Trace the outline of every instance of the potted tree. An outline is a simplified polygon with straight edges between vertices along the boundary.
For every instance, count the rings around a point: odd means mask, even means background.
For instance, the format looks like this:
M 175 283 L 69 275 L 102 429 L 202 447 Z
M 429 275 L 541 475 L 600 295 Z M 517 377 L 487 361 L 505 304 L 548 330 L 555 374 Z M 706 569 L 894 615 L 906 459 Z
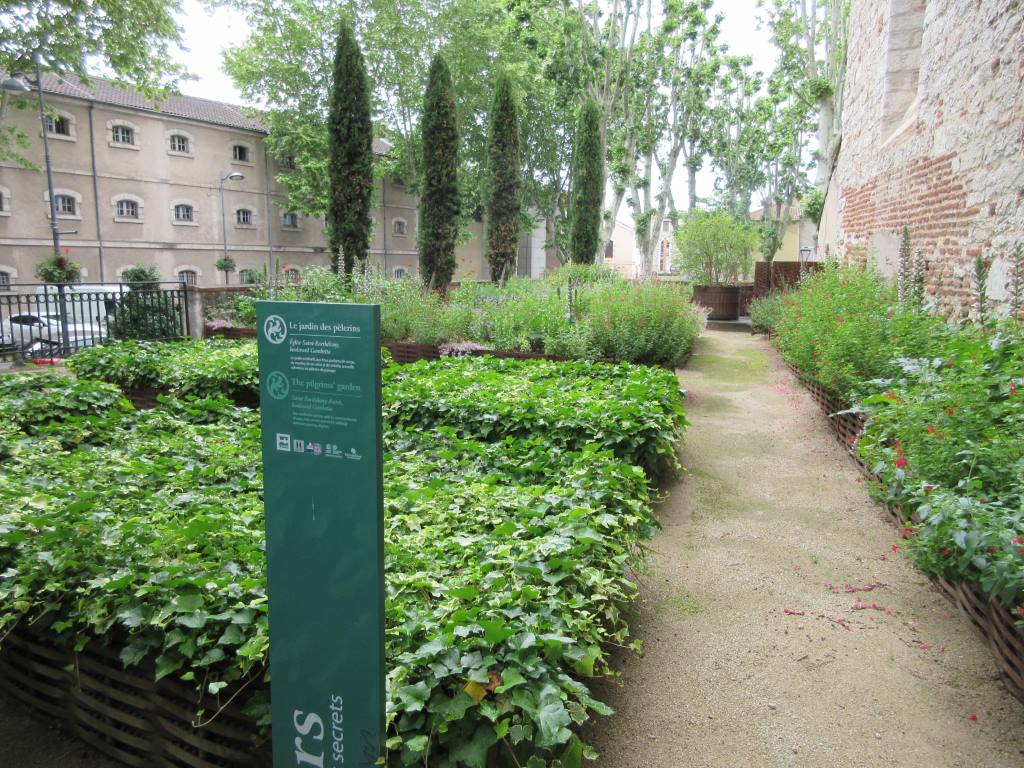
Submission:
M 232 257 L 228 256 L 224 256 L 218 260 L 215 264 L 217 270 L 224 272 L 226 285 L 230 284 L 230 273 L 236 270 L 236 264 Z
M 757 234 L 749 223 L 737 220 L 726 212 L 694 211 L 687 216 L 676 230 L 676 263 L 693 288 L 693 300 L 708 309 L 710 320 L 734 320 L 739 317 L 740 301 L 739 279 L 749 274 L 752 263 L 752 251 L 757 242 Z

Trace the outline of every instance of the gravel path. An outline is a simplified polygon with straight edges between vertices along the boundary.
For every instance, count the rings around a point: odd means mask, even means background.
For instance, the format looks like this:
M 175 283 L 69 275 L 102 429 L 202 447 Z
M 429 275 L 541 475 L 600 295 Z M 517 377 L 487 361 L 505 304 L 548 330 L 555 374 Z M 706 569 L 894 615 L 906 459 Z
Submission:
M 679 379 L 687 390 L 691 422 L 682 456 L 688 475 L 671 490 L 660 511 L 664 529 L 653 541 L 653 566 L 644 578 L 635 629 L 645 648 L 642 656 L 625 653 L 615 660 L 622 677 L 599 683 L 596 690 L 618 713 L 592 725 L 586 739 L 599 749 L 598 768 L 736 768 L 778 766 L 887 766 L 997 768 L 1024 767 L 1024 706 L 1002 689 L 988 650 L 954 609 L 892 546 L 898 542 L 896 531 L 870 499 L 859 474 L 828 431 L 820 412 L 765 341 L 741 333 L 709 332 Z M 879 583 L 877 589 L 851 594 L 842 590 L 846 584 L 860 588 Z M 854 602 L 878 604 L 882 609 L 852 610 Z

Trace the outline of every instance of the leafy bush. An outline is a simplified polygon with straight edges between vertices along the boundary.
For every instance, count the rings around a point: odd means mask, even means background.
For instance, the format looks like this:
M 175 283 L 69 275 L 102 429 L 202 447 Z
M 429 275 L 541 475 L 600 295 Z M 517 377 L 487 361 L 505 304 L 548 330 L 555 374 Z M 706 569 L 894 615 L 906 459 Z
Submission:
M 607 646 L 629 644 L 625 613 L 636 592 L 630 574 L 643 567 L 643 542 L 656 527 L 647 475 L 632 463 L 665 464 L 685 421 L 676 379 L 668 371 L 598 364 L 503 361 L 473 358 L 386 368 L 385 542 L 389 749 L 398 765 L 481 766 L 500 751 L 524 765 L 578 764 L 586 749 L 570 728 L 610 709 L 592 698 L 584 679 L 608 672 Z M 0 475 L 0 638 L 18 621 L 30 621 L 70 647 L 103 640 L 120 647 L 125 664 L 153 661 L 157 677 L 174 676 L 215 693 L 266 674 L 268 643 L 258 416 L 220 399 L 173 400 L 122 423 L 110 422 L 106 439 L 87 449 L 45 438 L 26 443 Z M 180 364 L 234 374 L 234 363 L 246 359 L 248 345 L 175 345 Z M 133 370 L 121 354 L 116 370 L 127 379 L 161 378 L 161 357 L 153 369 Z M 270 717 L 267 695 L 256 686 L 247 711 L 264 723 Z M 77 385 L 111 394 L 111 409 L 124 404 L 98 382 L 80 381 Z M 467 693 L 467 681 L 477 683 L 480 700 Z M 204 348 L 216 362 L 201 362 Z M 93 371 L 101 359 L 86 357 Z M 31 488 L 32 504 L 21 503 Z
M 750 303 L 749 312 L 752 328 L 755 332 L 766 333 L 774 333 L 782 317 L 786 299 L 786 293 L 776 292 L 755 299 Z
M 911 302 L 897 303 L 892 287 L 877 275 L 859 270 L 831 268 L 803 281 L 800 289 L 786 298 L 777 341 L 784 354 L 797 368 L 868 412 L 868 423 L 857 449 L 879 480 L 873 490 L 883 502 L 900 508 L 910 521 L 908 551 L 916 564 L 933 577 L 979 584 L 983 591 L 1024 618 L 1024 440 L 1024 336 L 1019 325 L 1011 322 L 949 328 Z
M 859 268 L 842 268 L 831 265 L 802 280 L 799 290 L 785 295 L 781 317 L 777 324 L 777 343 L 785 359 L 805 375 L 850 402 L 878 390 L 877 380 L 888 380 L 900 376 L 899 359 L 922 357 L 941 344 L 947 333 L 943 320 L 921 312 L 904 310 L 896 301 L 893 287 L 879 274 Z
M 592 347 L 600 357 L 637 363 L 673 365 L 690 351 L 703 326 L 703 316 L 699 315 L 690 302 L 689 297 L 680 287 L 671 285 L 640 284 L 634 285 L 619 281 L 596 285 L 584 299 L 585 322 L 588 329 Z
M 737 220 L 725 212 L 694 211 L 682 220 L 674 235 L 677 248 L 677 263 L 685 274 L 694 284 L 702 286 L 719 285 L 735 281 L 750 272 L 752 261 L 752 250 L 757 246 L 758 234 L 749 224 Z
M 233 306 L 217 308 L 216 312 L 246 326 L 255 324 L 255 300 L 272 297 L 279 300 L 380 303 L 382 336 L 387 339 L 433 345 L 472 342 L 502 351 L 529 352 L 581 358 L 604 358 L 651 364 L 670 364 L 687 354 L 704 323 L 678 285 L 635 284 L 619 278 L 615 272 L 602 265 L 574 265 L 557 270 L 543 281 L 514 278 L 501 287 L 488 283 L 465 282 L 444 296 L 423 289 L 416 280 L 392 280 L 373 270 L 355 275 L 349 284 L 328 270 L 313 268 L 304 273 L 301 282 L 280 288 L 257 286 L 249 296 L 235 297 Z

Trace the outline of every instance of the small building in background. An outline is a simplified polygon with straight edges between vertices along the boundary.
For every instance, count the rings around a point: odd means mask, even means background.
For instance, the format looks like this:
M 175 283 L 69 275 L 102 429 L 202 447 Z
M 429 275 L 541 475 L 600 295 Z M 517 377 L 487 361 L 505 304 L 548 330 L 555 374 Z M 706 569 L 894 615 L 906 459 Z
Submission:
M 789 221 L 784 230 L 782 242 L 774 257 L 774 262 L 799 262 L 801 258 L 801 249 L 807 249 L 803 252 L 812 260 L 817 260 L 815 256 L 817 233 L 817 227 L 815 223 L 803 215 L 799 206 L 794 205 L 789 210 L 788 217 Z M 763 220 L 765 212 L 763 209 L 752 212 L 751 219 L 758 224 Z M 752 254 L 755 263 L 766 260 L 759 248 Z

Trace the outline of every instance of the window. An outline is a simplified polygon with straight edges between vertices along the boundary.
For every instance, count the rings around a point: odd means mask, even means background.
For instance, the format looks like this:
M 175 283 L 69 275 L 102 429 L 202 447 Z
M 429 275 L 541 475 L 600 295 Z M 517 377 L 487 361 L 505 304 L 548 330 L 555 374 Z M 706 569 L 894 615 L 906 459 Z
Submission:
M 186 136 L 178 134 L 174 134 L 170 136 L 170 151 L 181 153 L 189 153 L 189 140 Z
M 259 277 L 255 269 L 245 268 L 239 271 L 239 282 L 244 285 L 249 285 L 257 283 Z
M 240 225 L 247 226 L 252 224 L 252 211 L 248 209 L 236 209 L 236 224 Z
M 75 198 L 69 195 L 55 195 L 55 205 L 57 214 L 59 215 L 63 214 L 72 216 L 76 214 L 76 203 Z
M 127 199 L 122 199 L 117 201 L 116 206 L 117 218 L 128 218 L 135 219 L 139 218 L 139 208 L 137 202 Z
M 396 267 L 393 271 L 393 277 L 398 280 L 405 278 L 408 274 L 406 269 L 403 267 Z
M 284 269 L 284 274 L 285 282 L 290 284 L 297 283 L 300 278 L 300 272 L 297 268 L 292 267 Z
M 614 242 L 610 240 L 606 242 L 605 251 L 604 255 L 606 260 L 612 260 L 614 257 Z
M 46 133 L 61 136 L 70 136 L 71 134 L 69 121 L 64 116 L 59 116 L 55 118 L 49 115 L 45 115 L 44 120 L 46 128 Z
M 280 159 L 279 164 L 281 169 L 287 171 L 291 171 L 295 169 L 295 160 L 293 155 L 286 155 Z
M 174 208 L 174 217 L 175 221 L 184 222 L 193 222 L 195 219 L 195 214 L 193 206 L 186 204 L 177 204 Z
M 406 229 L 407 225 L 406 221 L 402 219 L 393 219 L 393 235 L 401 237 L 405 237 L 407 233 Z
M 132 128 L 122 125 L 114 125 L 112 129 L 112 139 L 114 143 L 129 145 L 134 145 L 134 132 Z
M 250 156 L 249 150 L 247 146 L 237 144 L 233 146 L 233 160 L 239 162 L 249 162 Z
M 11 275 L 6 272 L 0 271 L 0 291 L 9 291 L 11 288 Z
M 196 271 L 188 269 L 183 269 L 178 272 L 179 281 L 187 285 L 193 286 L 197 284 L 198 276 Z
M 282 227 L 288 229 L 297 229 L 299 225 L 298 222 L 298 214 L 293 212 L 285 212 L 282 216 Z

